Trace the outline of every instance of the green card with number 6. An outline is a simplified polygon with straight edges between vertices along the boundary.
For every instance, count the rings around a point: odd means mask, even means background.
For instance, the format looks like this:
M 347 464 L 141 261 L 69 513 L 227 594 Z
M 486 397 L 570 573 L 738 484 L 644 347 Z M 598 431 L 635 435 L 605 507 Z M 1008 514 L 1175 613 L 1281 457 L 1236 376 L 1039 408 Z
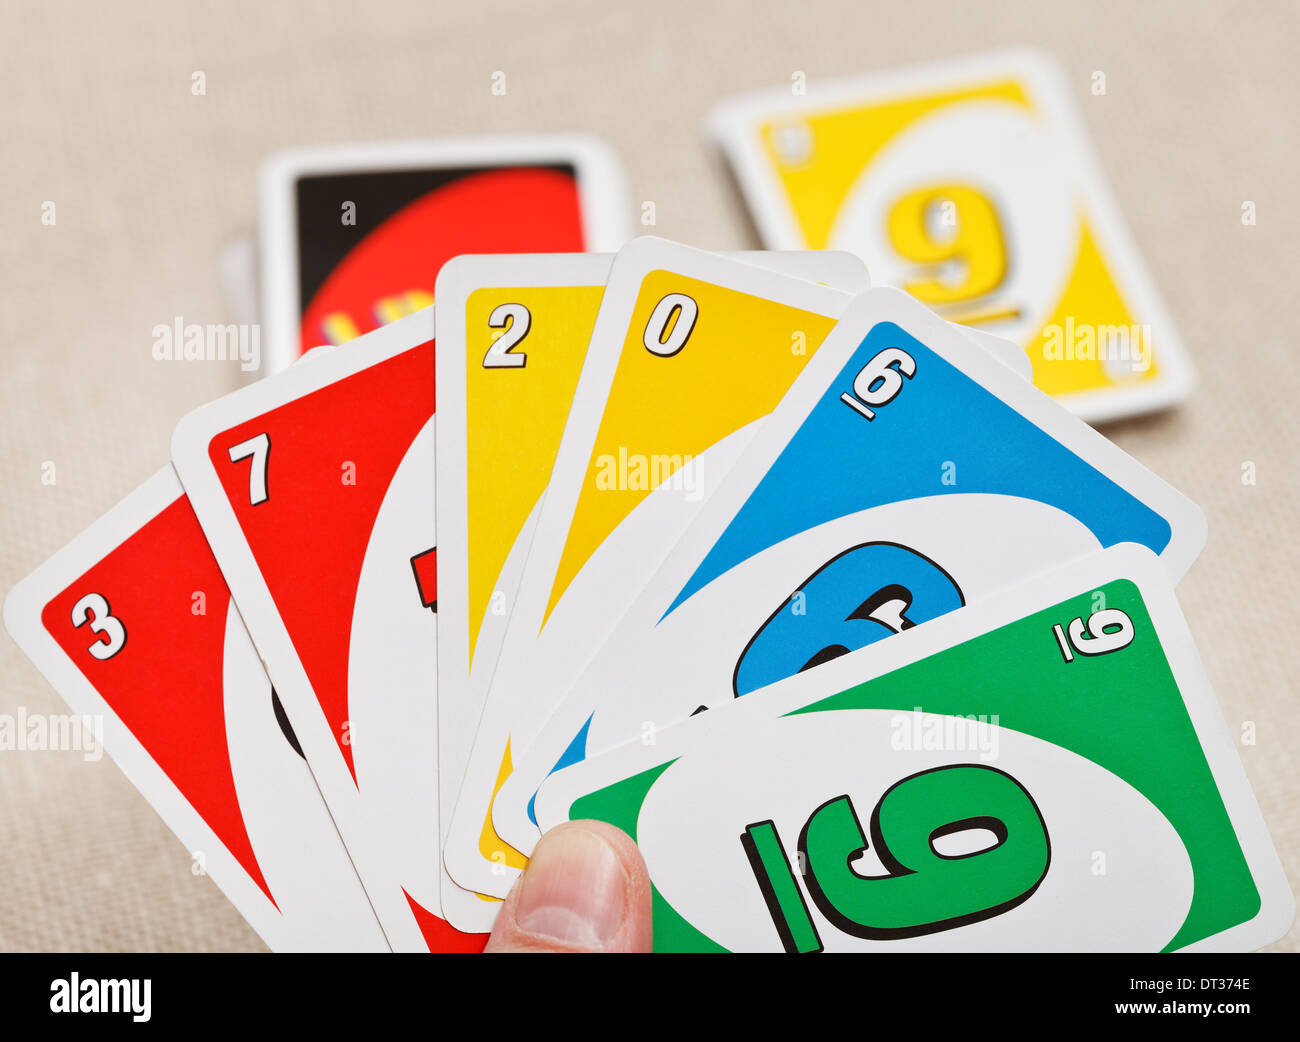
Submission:
M 1073 562 L 999 595 L 823 664 L 552 776 L 540 790 L 536 808 L 543 829 L 570 819 L 595 818 L 620 826 L 639 842 L 652 882 L 656 951 L 1146 951 L 1254 949 L 1284 935 L 1294 916 L 1293 899 L 1225 723 L 1167 580 L 1148 550 L 1128 543 Z

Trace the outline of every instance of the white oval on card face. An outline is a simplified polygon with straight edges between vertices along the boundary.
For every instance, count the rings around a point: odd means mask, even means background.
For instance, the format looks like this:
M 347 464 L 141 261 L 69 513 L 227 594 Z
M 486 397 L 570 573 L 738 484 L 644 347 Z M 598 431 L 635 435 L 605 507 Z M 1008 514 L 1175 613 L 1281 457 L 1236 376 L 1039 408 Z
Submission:
M 223 648 L 224 716 L 233 783 L 239 798 L 239 810 L 254 857 L 276 908 L 293 928 L 293 946 L 302 950 L 386 950 L 387 944 L 368 907 L 367 899 L 302 754 L 289 740 L 290 733 L 275 713 L 272 688 L 232 598 L 227 607 Z
M 791 866 L 800 866 L 797 844 L 810 816 L 829 801 L 848 796 L 864 829 L 882 796 L 906 777 L 953 765 L 983 765 L 1010 776 L 1033 799 L 1051 850 L 1040 882 L 1023 901 L 999 913 L 952 928 L 887 940 L 870 940 L 844 932 L 831 923 L 813 900 L 805 901 L 825 950 L 994 951 L 1160 950 L 1178 931 L 1190 906 L 1194 882 L 1190 860 L 1174 828 L 1141 793 L 1111 772 L 1064 748 L 1009 728 L 905 711 L 862 709 L 805 713 L 755 723 L 678 759 L 655 781 L 642 805 L 637 823 L 638 841 L 660 896 L 693 926 L 730 951 L 782 950 L 777 930 L 740 838 L 752 823 L 772 822 Z M 882 866 L 871 841 L 852 864 L 866 886 L 881 886 Z M 944 750 L 923 747 L 932 743 L 912 738 L 945 721 L 952 723 Z M 940 855 L 961 855 L 965 848 L 939 851 Z
M 436 678 L 437 614 L 423 604 L 411 559 L 434 548 L 436 542 L 433 460 L 435 419 L 431 417 L 410 445 L 392 479 L 376 517 L 357 582 L 348 660 L 349 726 L 356 781 L 369 812 L 397 821 L 383 831 L 394 843 L 386 856 L 398 867 L 397 876 L 408 893 L 426 909 L 439 909 L 436 754 L 437 718 Z M 366 474 L 356 474 L 357 482 L 368 480 Z
M 898 136 L 864 169 L 831 233 L 832 249 L 854 248 L 866 261 L 876 284 L 908 288 L 910 283 L 933 278 L 956 288 L 967 276 L 958 256 L 947 269 L 940 263 L 926 265 L 904 255 L 890 237 L 889 215 L 900 202 L 919 191 L 937 190 L 938 209 L 929 222 L 927 238 L 942 253 L 941 244 L 963 232 L 960 198 L 981 209 L 980 256 L 1001 259 L 1002 279 L 944 307 L 944 317 L 959 320 L 965 312 L 996 312 L 1007 316 L 986 328 L 1021 345 L 1042 326 L 1068 277 L 1077 251 L 1080 214 L 1070 191 L 1071 181 L 1047 125 L 1022 106 L 979 100 L 941 110 Z M 960 192 L 946 221 L 941 198 L 943 188 Z

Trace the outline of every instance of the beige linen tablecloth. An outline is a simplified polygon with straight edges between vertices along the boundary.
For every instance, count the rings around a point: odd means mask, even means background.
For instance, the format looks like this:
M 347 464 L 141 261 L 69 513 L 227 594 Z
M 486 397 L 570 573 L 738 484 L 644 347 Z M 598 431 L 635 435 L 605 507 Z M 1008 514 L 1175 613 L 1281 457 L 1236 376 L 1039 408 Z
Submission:
M 1092 0 L 1075 5 L 1000 0 L 995 4 L 839 1 L 825 4 L 541 3 L 6 4 L 0 15 L 3 246 L 0 250 L 0 591 L 13 584 L 167 461 L 170 430 L 181 414 L 241 382 L 229 363 L 158 364 L 149 354 L 156 323 L 227 321 L 216 270 L 219 250 L 254 224 L 254 167 L 267 153 L 286 146 L 454 133 L 583 130 L 606 138 L 625 161 L 634 200 L 656 202 L 658 234 L 715 249 L 759 246 L 723 166 L 702 141 L 701 118 L 718 98 L 807 75 L 809 81 L 1019 44 L 1038 45 L 1062 58 L 1088 130 L 1136 238 L 1201 371 L 1198 393 L 1175 413 L 1108 426 L 1105 433 L 1203 506 L 1211 522 L 1208 548 L 1178 590 L 1231 729 L 1253 720 L 1258 742 L 1240 753 L 1293 885 L 1300 880 L 1298 628 L 1300 370 L 1292 328 L 1300 218 L 1297 193 L 1300 23 L 1295 5 Z M 77 753 L 0 752 L 0 949 L 257 949 L 262 945 L 209 879 L 191 874 L 191 857 L 111 762 L 86 763 Z M 7 636 L 0 636 L 0 712 L 60 712 L 63 705 Z M 1095 69 L 1107 73 L 1107 95 L 1093 98 L 1087 86 Z M 1243 201 L 1257 203 L 1258 225 L 1241 225 Z M 41 224 L 43 202 L 56 202 L 57 224 Z M 56 463 L 57 484 L 41 484 L 43 462 Z M 206 95 L 191 94 L 193 72 L 206 74 Z M 1258 484 L 1242 484 L 1243 462 L 1254 462 Z M 496 71 L 506 72 L 507 94 L 490 91 Z M 1276 948 L 1300 948 L 1296 928 Z

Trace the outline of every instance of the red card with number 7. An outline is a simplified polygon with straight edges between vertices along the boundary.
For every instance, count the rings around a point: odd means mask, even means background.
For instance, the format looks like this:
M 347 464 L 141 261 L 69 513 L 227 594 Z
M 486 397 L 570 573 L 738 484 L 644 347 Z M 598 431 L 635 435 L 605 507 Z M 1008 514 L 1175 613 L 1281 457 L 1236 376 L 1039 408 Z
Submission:
M 434 497 L 434 328 L 432 307 L 320 355 L 191 413 L 176 427 L 172 449 L 175 464 L 391 944 L 397 951 L 480 949 L 485 938 L 456 931 L 441 918 L 437 807 L 436 592 Z

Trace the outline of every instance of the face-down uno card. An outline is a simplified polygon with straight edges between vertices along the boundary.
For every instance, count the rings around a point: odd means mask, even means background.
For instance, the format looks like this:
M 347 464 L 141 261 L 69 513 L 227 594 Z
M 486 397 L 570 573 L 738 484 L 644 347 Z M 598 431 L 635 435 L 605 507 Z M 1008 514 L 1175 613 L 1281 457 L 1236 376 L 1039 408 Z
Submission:
M 713 113 L 710 129 L 727 154 L 767 246 L 780 249 L 848 249 L 864 258 L 876 284 L 902 287 L 945 317 L 1004 335 L 1022 346 L 1032 362 L 1034 384 L 1085 419 L 1096 421 L 1162 408 L 1186 398 L 1194 381 L 1191 363 L 1096 163 L 1063 75 L 1055 63 L 1033 52 L 1014 51 L 830 84 L 811 83 L 805 96 L 793 97 L 788 88 L 732 100 Z
M 481 948 L 484 938 L 455 931 L 440 916 L 437 798 L 436 639 L 437 569 L 434 488 L 434 310 L 426 309 L 232 394 L 186 416 L 173 434 L 173 461 L 394 950 L 461 950 Z
M 1259 948 L 1285 933 L 1294 915 L 1293 898 L 1164 570 L 1143 547 L 1123 546 L 1097 553 L 872 648 L 861 650 L 659 733 L 654 744 L 635 743 L 552 776 L 538 796 L 539 819 L 547 827 L 570 818 L 595 818 L 616 824 L 637 839 L 653 881 L 654 948 L 666 951 L 1217 951 Z
M 590 667 L 520 760 L 497 802 L 512 807 L 556 765 L 604 750 L 956 609 L 1065 560 L 1120 542 L 1137 542 L 1160 554 L 1171 583 L 1181 576 L 1205 542 L 1205 519 L 1196 506 L 1049 398 L 980 353 L 969 352 L 945 322 L 898 290 L 881 288 L 858 298 L 618 625 Z
M 437 272 L 445 260 L 462 253 L 605 251 L 618 249 L 630 234 L 629 212 L 621 167 L 611 150 L 598 140 L 578 135 L 525 135 L 342 146 L 289 151 L 270 156 L 259 173 L 259 210 L 261 302 L 268 372 L 280 371 L 313 345 L 342 343 L 431 304 Z
M 275 951 L 388 951 L 388 944 L 236 610 L 216 562 L 171 466 L 166 467 L 14 589 L 5 602 L 5 627 L 77 715 L 102 722 L 104 747 L 192 854 L 190 870 L 210 876 L 267 944 Z
M 516 757 L 560 700 L 758 426 L 756 422 L 775 405 L 848 302 L 846 296 L 723 257 L 655 239 L 643 239 L 624 250 L 615 261 L 543 505 L 480 726 L 477 756 L 506 745 Z M 535 832 L 526 798 L 507 808 L 499 796 L 492 804 L 493 826 L 506 841 L 530 844 Z M 482 780 L 505 776 L 499 752 Z M 508 888 L 512 875 L 498 866 L 497 889 Z M 962 339 L 964 349 L 985 358 L 985 353 Z
M 522 858 L 498 837 L 489 820 L 492 797 L 509 765 L 508 735 L 488 739 L 492 725 L 479 734 L 485 744 L 466 776 L 466 767 L 532 535 L 541 497 L 549 479 L 612 261 L 609 255 L 484 255 L 453 258 L 439 274 L 439 419 L 437 500 L 440 553 L 439 668 L 439 766 L 445 866 L 444 893 L 458 885 L 477 891 L 500 888 L 505 870 L 522 866 Z M 732 254 L 736 259 L 852 293 L 868 288 L 866 270 L 852 255 L 818 252 Z M 495 904 L 464 907 L 471 919 L 459 920 L 444 900 L 449 920 L 463 929 L 484 929 L 495 915 Z M 988 349 L 1010 359 L 1009 345 L 989 344 Z

